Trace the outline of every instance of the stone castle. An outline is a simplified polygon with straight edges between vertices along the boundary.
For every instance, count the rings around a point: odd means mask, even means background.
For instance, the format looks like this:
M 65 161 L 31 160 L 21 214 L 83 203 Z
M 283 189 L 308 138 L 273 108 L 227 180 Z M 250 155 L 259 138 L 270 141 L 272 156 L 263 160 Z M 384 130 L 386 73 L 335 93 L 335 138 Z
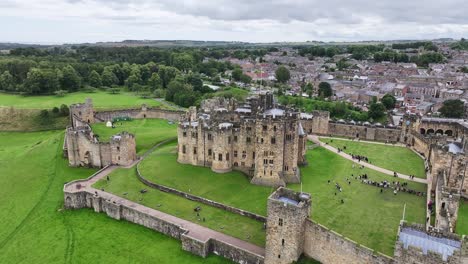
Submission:
M 239 104 L 233 100 L 216 98 L 204 101 L 198 113 L 195 107 L 191 107 L 179 123 L 178 132 L 178 162 L 198 166 L 210 167 L 213 171 L 221 173 L 236 170 L 242 171 L 250 177 L 252 183 L 261 185 L 276 186 L 284 186 L 288 183 L 300 183 L 300 171 L 298 165 L 305 164 L 306 134 L 301 123 L 301 114 L 293 109 L 277 107 L 274 102 L 273 94 L 266 92 L 248 98 L 245 103 Z

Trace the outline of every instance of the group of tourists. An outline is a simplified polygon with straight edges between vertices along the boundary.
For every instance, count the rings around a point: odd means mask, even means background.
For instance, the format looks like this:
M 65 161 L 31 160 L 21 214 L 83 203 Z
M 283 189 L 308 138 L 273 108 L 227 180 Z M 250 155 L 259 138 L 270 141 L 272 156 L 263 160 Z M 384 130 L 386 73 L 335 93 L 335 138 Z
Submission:
M 353 160 L 358 160 L 358 162 L 364 161 L 368 163 L 370 163 L 368 157 L 362 155 L 358 155 L 350 154 Z
M 407 182 L 402 182 L 396 181 L 390 182 L 386 180 L 380 182 L 376 181 L 368 180 L 367 174 L 364 178 L 360 176 L 361 182 L 361 183 L 370 185 L 381 188 L 381 193 L 383 193 L 383 190 L 388 188 L 393 189 L 393 191 L 395 195 L 399 192 L 403 192 L 416 195 L 419 196 L 424 196 L 425 194 L 426 193 L 407 188 L 408 184 Z

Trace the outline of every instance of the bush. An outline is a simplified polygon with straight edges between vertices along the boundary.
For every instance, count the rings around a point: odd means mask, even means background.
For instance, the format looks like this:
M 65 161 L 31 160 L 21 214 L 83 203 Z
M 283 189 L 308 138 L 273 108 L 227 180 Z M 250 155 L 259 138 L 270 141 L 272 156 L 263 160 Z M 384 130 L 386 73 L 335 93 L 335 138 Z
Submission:
M 153 96 L 156 98 L 164 98 L 166 95 L 166 91 L 162 89 L 156 89 L 155 91 L 154 89 Z
M 59 114 L 60 111 L 58 107 L 54 107 L 52 110 L 52 113 L 56 115 Z
M 59 91 L 55 91 L 54 94 L 59 97 L 61 97 L 65 96 L 68 92 L 69 91 L 63 90 L 57 90 Z
M 68 116 L 69 114 L 69 109 L 67 105 L 63 104 L 60 107 L 60 114 L 63 116 Z

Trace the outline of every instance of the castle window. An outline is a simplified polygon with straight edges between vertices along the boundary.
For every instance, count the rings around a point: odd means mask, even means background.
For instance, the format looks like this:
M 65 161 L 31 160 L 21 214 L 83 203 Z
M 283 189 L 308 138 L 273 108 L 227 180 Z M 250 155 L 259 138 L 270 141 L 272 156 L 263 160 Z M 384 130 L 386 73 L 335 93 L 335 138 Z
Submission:
M 283 226 L 283 219 L 281 218 L 279 218 L 278 224 L 279 226 Z
M 290 170 L 289 169 L 289 168 L 286 164 L 284 167 L 285 172 L 286 171 Z
M 281 255 L 278 255 L 278 259 L 282 258 L 281 257 Z
M 228 162 L 230 157 L 228 156 L 230 156 L 228 152 L 226 155 L 226 159 Z
M 80 110 L 79 113 L 80 117 L 82 114 L 82 112 Z
M 269 156 L 274 156 L 274 152 L 272 151 L 271 150 L 269 154 L 271 155 Z
M 273 164 L 273 160 L 271 160 L 273 159 L 269 160 L 269 164 Z
M 252 158 L 255 159 L 256 155 L 254 151 L 252 154 Z
M 286 245 L 285 244 L 285 240 L 283 238 L 282 240 L 282 246 Z
M 236 167 L 238 167 L 238 163 L 236 162 L 235 161 L 233 165 Z
M 210 149 L 208 149 L 208 155 L 211 156 L 212 154 L 212 150 Z
M 182 147 L 182 153 L 185 154 L 186 152 L 186 147 L 184 144 Z
M 264 151 L 264 156 L 268 156 L 268 151 Z
M 264 139 L 262 137 L 261 139 L 261 144 L 265 143 L 264 142 Z
M 234 142 L 237 142 L 238 138 L 237 136 L 234 136 Z
M 186 137 L 187 136 L 187 132 L 185 130 L 183 133 L 183 137 Z
M 251 143 L 251 138 L 249 137 L 246 138 L 246 143 Z
M 118 145 L 117 147 L 117 151 L 120 151 L 120 147 Z
M 263 162 L 264 165 L 268 164 L 268 159 L 264 159 Z
M 292 141 L 292 136 L 289 134 L 286 135 L 286 140 L 290 141 L 291 139 Z
M 270 176 L 272 176 L 272 171 L 270 171 Z
M 196 155 L 197 153 L 197 149 L 195 146 L 193 149 L 193 154 Z
M 238 151 L 236 150 L 234 150 L 234 157 L 238 157 Z
M 276 139 L 277 138 L 273 137 L 271 139 L 271 144 L 276 144 Z
M 251 127 L 246 127 L 247 132 L 248 131 L 251 131 Z
M 120 160 L 120 156 L 118 156 L 118 160 Z
M 266 131 L 267 130 L 267 126 L 265 125 L 263 125 L 263 131 Z
M 213 139 L 211 134 L 208 134 L 208 140 L 212 140 Z
M 245 162 L 241 162 L 241 166 L 244 167 L 245 167 Z
M 231 142 L 231 137 L 229 135 L 228 140 L 229 145 Z
M 275 127 L 274 125 L 273 130 L 276 131 L 277 129 L 276 125 Z
M 222 161 L 222 154 L 220 154 L 222 153 L 218 154 L 218 160 L 221 161 Z
M 246 151 L 243 151 L 242 154 L 242 158 L 244 158 L 245 160 L 246 156 Z

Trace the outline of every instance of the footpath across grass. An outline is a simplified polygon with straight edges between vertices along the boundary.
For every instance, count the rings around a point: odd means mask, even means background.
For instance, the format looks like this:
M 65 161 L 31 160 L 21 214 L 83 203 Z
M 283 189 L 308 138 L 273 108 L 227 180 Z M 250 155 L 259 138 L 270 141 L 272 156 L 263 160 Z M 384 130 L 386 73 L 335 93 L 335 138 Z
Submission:
M 161 119 L 136 119 L 131 121 L 115 122 L 115 128 L 106 127 L 106 123 L 98 123 L 92 124 L 93 132 L 99 136 L 100 141 L 104 142 L 108 142 L 111 136 L 124 131 L 132 133 L 136 136 L 137 154 L 141 155 L 152 147 L 157 143 L 177 136 L 177 123 L 169 123 L 169 121 Z
M 423 223 L 425 215 L 425 206 L 424 197 L 403 193 L 393 194 L 393 190 L 386 189 L 380 194 L 380 188 L 364 184 L 355 179 L 351 179 L 351 174 L 357 177 L 361 174 L 367 173 L 370 179 L 376 181 L 395 181 L 395 178 L 369 169 L 352 168 L 353 163 L 323 148 L 316 148 L 307 152 L 307 159 L 310 165 L 301 168 L 303 191 L 312 194 L 312 208 L 311 217 L 318 222 L 360 243 L 389 255 L 392 255 L 398 225 L 402 215 L 404 203 L 407 203 L 407 221 Z M 262 215 L 266 215 L 267 198 L 274 188 L 251 185 L 246 176 L 239 172 L 231 172 L 223 174 L 213 173 L 210 168 L 187 165 L 176 163 L 177 156 L 175 142 L 157 149 L 140 164 L 140 171 L 145 178 L 151 181 L 213 200 Z M 408 181 L 408 188 L 423 192 L 426 192 L 426 185 Z M 336 191 L 335 182 L 339 183 L 343 188 L 343 192 Z M 299 183 L 287 186 L 300 191 Z M 350 186 L 346 181 L 346 177 L 352 182 Z
M 244 216 L 228 212 L 224 210 L 198 203 L 173 194 L 171 194 L 150 188 L 139 181 L 136 176 L 136 168 L 130 169 L 118 169 L 110 175 L 110 180 L 103 179 L 97 182 L 93 187 L 100 189 L 102 188 L 106 191 L 141 204 L 186 220 L 193 222 L 217 231 L 261 246 L 265 246 L 265 231 L 262 223 Z M 198 214 L 193 210 L 199 205 L 202 210 Z M 144 189 L 148 191 L 143 194 L 140 191 Z
M 133 107 L 138 107 L 145 103 L 149 106 L 162 106 L 161 103 L 153 99 L 148 99 L 142 98 L 132 93 L 124 92 L 116 94 L 112 94 L 108 92 L 99 90 L 92 93 L 82 92 L 78 92 L 67 94 L 62 97 L 53 95 L 45 96 L 27 96 L 10 94 L 0 93 L 0 107 L 9 107 L 33 109 L 51 109 L 54 107 L 60 107 L 61 104 L 71 105 L 77 103 L 83 103 L 86 98 L 92 98 L 95 109 L 119 109 Z
M 456 233 L 460 234 L 461 235 L 468 235 L 468 200 L 461 199 L 463 200 L 460 201 L 460 205 L 459 209 L 457 222 L 456 229 Z
M 222 258 L 212 255 L 205 259 L 182 250 L 180 242 L 167 236 L 138 225 L 112 219 L 103 214 L 95 213 L 91 209 L 73 210 L 63 210 L 63 183 L 90 176 L 95 170 L 80 168 L 69 168 L 66 160 L 62 157 L 63 131 L 47 132 L 19 133 L 8 132 L 0 133 L 0 191 L 3 197 L 0 201 L 0 251 L 0 263 L 159 263 L 165 264 L 174 263 L 190 264 L 195 263 L 233 263 Z
M 368 143 L 367 142 L 344 140 L 340 139 L 320 138 L 320 141 L 327 143 L 331 146 L 343 149 L 344 153 L 364 156 L 368 157 L 370 162 L 375 165 L 389 170 L 408 175 L 414 175 L 419 178 L 426 178 L 425 174 L 424 161 L 415 153 L 409 149 L 404 147 L 398 146 Z

